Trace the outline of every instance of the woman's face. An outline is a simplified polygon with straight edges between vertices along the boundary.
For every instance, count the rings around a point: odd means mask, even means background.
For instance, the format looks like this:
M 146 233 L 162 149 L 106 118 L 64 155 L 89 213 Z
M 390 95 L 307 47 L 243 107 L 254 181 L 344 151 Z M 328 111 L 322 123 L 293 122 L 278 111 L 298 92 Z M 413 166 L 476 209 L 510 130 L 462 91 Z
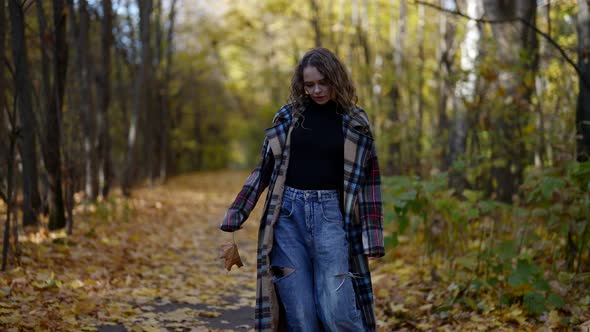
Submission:
M 306 66 L 303 71 L 303 80 L 304 88 L 306 92 L 312 99 L 315 103 L 320 104 L 324 104 L 332 99 L 332 93 L 331 88 L 328 84 L 324 77 L 314 66 Z

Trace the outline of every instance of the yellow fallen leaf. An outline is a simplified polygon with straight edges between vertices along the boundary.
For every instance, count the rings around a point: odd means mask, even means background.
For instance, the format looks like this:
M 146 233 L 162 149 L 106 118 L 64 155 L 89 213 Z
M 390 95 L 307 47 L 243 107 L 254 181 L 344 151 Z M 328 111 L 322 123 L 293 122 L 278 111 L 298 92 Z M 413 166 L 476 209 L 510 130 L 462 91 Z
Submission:
M 218 312 L 203 311 L 199 311 L 198 316 L 202 317 L 211 318 L 215 318 L 220 316 L 222 314 Z
M 432 309 L 433 305 L 431 304 L 426 304 L 419 307 L 420 312 L 421 311 L 430 311 Z
M 561 318 L 559 314 L 556 310 L 551 310 L 549 314 L 549 322 L 552 328 L 560 327 L 562 325 L 561 322 Z
M 158 327 L 150 326 L 143 326 L 141 327 L 143 331 L 144 332 L 160 332 L 163 330 L 159 328 Z

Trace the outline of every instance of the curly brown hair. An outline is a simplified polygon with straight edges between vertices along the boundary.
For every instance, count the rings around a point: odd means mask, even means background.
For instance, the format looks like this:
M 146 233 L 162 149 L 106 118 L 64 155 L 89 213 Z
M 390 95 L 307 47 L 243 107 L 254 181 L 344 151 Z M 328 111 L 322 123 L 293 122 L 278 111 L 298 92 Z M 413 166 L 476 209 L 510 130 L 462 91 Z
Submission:
M 355 88 L 342 62 L 329 50 L 325 48 L 318 47 L 307 51 L 296 67 L 291 80 L 289 101 L 294 105 L 293 109 L 297 112 L 302 112 L 309 101 L 309 96 L 305 93 L 304 86 L 303 72 L 306 67 L 311 66 L 316 68 L 324 77 L 334 95 L 333 99 L 344 112 L 349 112 L 355 107 L 358 101 Z

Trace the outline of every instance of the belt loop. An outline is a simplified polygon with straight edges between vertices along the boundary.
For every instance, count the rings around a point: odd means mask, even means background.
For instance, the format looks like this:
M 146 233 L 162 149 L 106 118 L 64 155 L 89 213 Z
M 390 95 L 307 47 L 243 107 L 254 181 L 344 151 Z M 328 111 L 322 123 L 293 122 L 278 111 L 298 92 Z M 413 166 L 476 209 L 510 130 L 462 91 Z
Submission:
M 321 202 L 322 202 L 322 191 L 320 190 L 317 191 L 318 195 L 318 201 Z

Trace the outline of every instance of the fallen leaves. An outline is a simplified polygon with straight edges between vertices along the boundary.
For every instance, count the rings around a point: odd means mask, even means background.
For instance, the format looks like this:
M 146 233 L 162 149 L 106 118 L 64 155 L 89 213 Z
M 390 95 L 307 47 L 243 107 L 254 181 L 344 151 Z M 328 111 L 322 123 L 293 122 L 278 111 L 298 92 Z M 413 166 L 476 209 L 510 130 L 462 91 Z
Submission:
M 96 331 L 100 325 L 123 325 L 129 332 L 178 330 L 213 331 L 212 321 L 226 320 L 225 329 L 231 330 L 249 321 L 237 320 L 227 313 L 235 310 L 254 307 L 255 264 L 230 275 L 223 272 L 224 263 L 218 263 L 218 245 L 225 234 L 217 229 L 226 208 L 246 175 L 239 173 L 232 173 L 222 177 L 232 182 L 220 187 L 218 175 L 200 174 L 173 179 L 164 186 L 135 190 L 133 199 L 126 200 L 117 192 L 107 200 L 91 206 L 76 206 L 74 234 L 67 238 L 60 232 L 33 231 L 20 237 L 21 254 L 19 261 L 11 261 L 6 272 L 0 275 L 0 331 Z M 240 250 L 251 257 L 255 256 L 256 223 L 252 223 L 239 233 L 246 243 Z M 240 259 L 230 266 L 243 264 Z M 259 210 L 251 216 L 257 218 Z

